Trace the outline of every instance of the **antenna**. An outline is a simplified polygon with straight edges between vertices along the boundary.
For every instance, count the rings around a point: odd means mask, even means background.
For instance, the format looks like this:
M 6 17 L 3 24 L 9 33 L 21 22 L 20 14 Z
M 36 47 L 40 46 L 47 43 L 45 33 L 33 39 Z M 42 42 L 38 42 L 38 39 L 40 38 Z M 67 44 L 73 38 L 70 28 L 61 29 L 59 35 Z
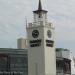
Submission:
M 25 16 L 25 30 L 26 34 L 25 32 L 26 36 L 25 34 L 27 40 L 27 29 L 28 23 L 27 22 L 27 18 Z
M 27 23 L 27 18 L 25 18 L 26 24 L 26 29 L 28 24 Z

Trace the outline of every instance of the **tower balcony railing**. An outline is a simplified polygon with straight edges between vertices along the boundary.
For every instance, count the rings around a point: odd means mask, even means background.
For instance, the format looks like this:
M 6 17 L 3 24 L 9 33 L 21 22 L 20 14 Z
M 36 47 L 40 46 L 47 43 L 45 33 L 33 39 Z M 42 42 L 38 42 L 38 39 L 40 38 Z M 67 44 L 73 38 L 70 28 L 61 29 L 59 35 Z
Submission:
M 52 24 L 52 23 L 40 21 L 38 22 L 29 23 L 27 26 L 28 27 L 35 27 L 42 26 L 46 26 L 52 28 L 54 28 Z

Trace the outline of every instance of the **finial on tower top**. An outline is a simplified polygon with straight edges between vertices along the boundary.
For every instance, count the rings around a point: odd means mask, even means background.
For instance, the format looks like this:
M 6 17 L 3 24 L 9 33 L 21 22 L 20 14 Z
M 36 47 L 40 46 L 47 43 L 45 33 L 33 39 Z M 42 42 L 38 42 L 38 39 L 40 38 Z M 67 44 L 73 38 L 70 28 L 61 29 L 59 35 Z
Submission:
M 42 5 L 41 0 L 39 0 L 38 8 L 39 9 L 32 12 L 37 13 L 43 12 L 47 13 L 47 11 L 42 9 Z
M 42 10 L 42 7 L 41 0 L 39 0 L 38 10 Z

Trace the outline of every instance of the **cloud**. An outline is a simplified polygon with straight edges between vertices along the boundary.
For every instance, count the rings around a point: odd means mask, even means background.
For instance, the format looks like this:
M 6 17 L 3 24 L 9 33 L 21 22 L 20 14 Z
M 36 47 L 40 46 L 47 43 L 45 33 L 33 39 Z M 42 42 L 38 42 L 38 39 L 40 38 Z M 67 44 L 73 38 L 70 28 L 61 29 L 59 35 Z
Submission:
M 4 44 L 0 43 L 0 47 L 5 47 L 9 47 L 10 44 L 11 46 L 11 48 L 13 44 L 13 47 L 17 47 L 15 46 L 16 44 L 16 39 L 20 37 L 26 37 L 25 20 L 26 16 L 28 20 L 28 22 L 32 22 L 33 20 L 33 15 L 32 11 L 37 9 L 38 5 L 38 0 L 0 0 L 0 42 L 4 42 L 3 43 Z M 43 9 L 49 10 L 48 11 L 48 17 L 49 21 L 53 23 L 55 26 L 56 39 L 56 43 L 57 47 L 62 47 L 69 48 L 73 49 L 74 53 L 75 51 L 74 52 L 75 46 L 74 48 L 75 40 L 75 9 L 74 11 L 75 7 L 75 0 L 42 0 Z M 7 44 L 9 45 L 7 45 L 5 42 L 8 42 L 8 38 L 10 41 L 11 42 Z M 6 44 L 6 46 L 4 45 Z

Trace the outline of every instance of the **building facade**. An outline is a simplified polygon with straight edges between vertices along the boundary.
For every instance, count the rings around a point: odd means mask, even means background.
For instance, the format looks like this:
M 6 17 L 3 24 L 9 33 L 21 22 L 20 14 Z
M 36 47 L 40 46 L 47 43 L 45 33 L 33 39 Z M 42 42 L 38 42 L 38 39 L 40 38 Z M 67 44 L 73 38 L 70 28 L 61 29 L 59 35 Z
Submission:
M 4 48 L 0 48 L 0 75 L 28 75 L 28 49 L 16 49 Z M 74 72 L 71 72 L 75 70 L 73 68 L 74 66 L 72 59 L 70 59 L 70 51 L 66 49 L 58 48 L 56 50 L 56 75 L 72 75 L 73 74 L 74 75 Z M 66 57 L 65 55 L 66 53 Z M 74 70 L 71 70 L 72 69 Z
M 0 75 L 28 75 L 28 56 L 27 49 L 12 49 L 4 48 L 0 48 Z
M 71 62 L 71 75 L 75 75 L 75 58 L 72 53 L 72 51 L 70 56 Z
M 71 75 L 71 63 L 70 54 L 70 50 L 65 49 L 61 48 L 57 48 L 56 51 L 56 69 L 57 75 Z

